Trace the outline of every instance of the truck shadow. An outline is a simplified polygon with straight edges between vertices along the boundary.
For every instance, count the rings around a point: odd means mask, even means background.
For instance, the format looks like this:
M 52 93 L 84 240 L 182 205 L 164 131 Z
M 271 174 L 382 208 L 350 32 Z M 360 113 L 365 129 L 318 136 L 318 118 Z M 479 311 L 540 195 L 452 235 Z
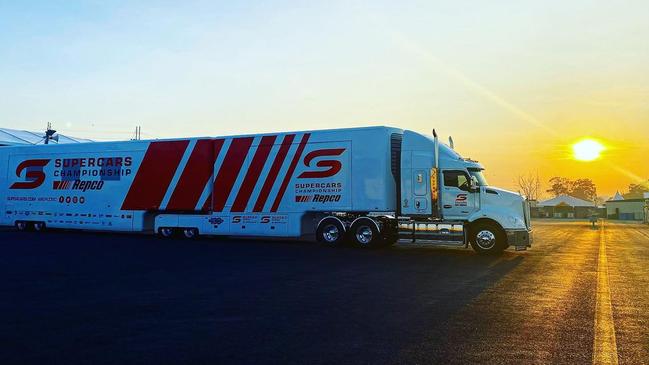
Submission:
M 346 363 L 396 363 L 402 350 L 427 338 L 444 338 L 447 321 L 477 297 L 509 275 L 527 259 L 527 255 L 509 252 L 494 257 L 477 255 L 470 249 L 397 246 L 381 250 L 361 250 L 348 247 L 334 248 L 299 241 L 201 238 L 189 241 L 181 239 L 167 240 L 145 235 L 54 231 L 46 234 L 34 233 L 2 232 L 5 255 L 11 257 L 1 271 L 13 280 L 4 289 L 13 299 L 6 312 L 24 319 L 20 326 L 23 336 L 15 341 L 29 343 L 42 331 L 56 335 L 47 337 L 51 343 L 34 356 L 45 358 L 50 354 L 46 348 L 61 348 L 72 354 L 80 343 L 68 333 L 103 334 L 101 348 L 85 343 L 90 349 L 120 359 L 120 343 L 112 340 L 111 333 L 139 333 L 134 342 L 135 348 L 145 348 L 162 337 L 167 344 L 191 343 L 195 359 L 210 359 L 215 363 L 281 363 L 285 358 Z M 183 348 L 170 345 L 169 351 L 182 353 Z M 48 313 L 46 322 L 38 318 L 43 310 Z M 42 307 L 29 306 L 32 302 L 49 303 Z M 249 346 L 252 333 L 255 346 Z M 151 330 L 140 331 L 141 325 Z

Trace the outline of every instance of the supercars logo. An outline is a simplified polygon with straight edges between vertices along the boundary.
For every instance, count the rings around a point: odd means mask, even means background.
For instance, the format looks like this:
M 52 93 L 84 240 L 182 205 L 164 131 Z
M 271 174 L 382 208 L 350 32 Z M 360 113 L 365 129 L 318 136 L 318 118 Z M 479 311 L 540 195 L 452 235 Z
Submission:
M 325 169 L 306 171 L 302 172 L 297 178 L 324 178 L 334 176 L 342 169 L 342 164 L 339 160 L 333 159 L 321 159 L 315 163 L 315 166 L 319 168 L 327 168 Z M 345 150 L 345 148 L 332 148 L 330 149 L 322 149 L 309 152 L 304 159 L 304 163 L 307 167 L 311 167 L 311 163 L 315 158 L 325 157 L 340 156 Z
M 25 172 L 24 181 L 15 182 L 10 187 L 10 189 L 33 189 L 42 185 L 46 178 L 46 176 L 43 170 L 46 165 L 50 162 L 50 159 L 35 159 L 31 160 L 25 160 L 18 165 L 16 169 L 16 176 L 20 178 L 24 170 Z
M 467 206 L 467 194 L 462 193 L 457 195 L 455 201 L 455 205 L 458 206 Z

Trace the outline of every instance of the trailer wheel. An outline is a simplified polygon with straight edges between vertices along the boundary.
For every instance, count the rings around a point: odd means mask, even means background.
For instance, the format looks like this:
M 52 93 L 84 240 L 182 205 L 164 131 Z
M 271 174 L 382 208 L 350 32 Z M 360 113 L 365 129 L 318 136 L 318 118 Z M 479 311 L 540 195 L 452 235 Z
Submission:
M 40 232 L 45 231 L 46 227 L 46 226 L 45 222 L 34 222 L 33 225 L 33 229 L 38 232 Z
M 198 229 L 194 228 L 184 228 L 183 231 L 183 236 L 188 239 L 193 239 L 197 237 L 198 237 L 199 234 Z
M 377 223 L 369 218 L 363 217 L 355 220 L 352 224 L 350 231 L 351 238 L 355 245 L 356 246 L 362 248 L 375 248 L 385 246 L 386 241 L 380 232 Z
M 506 248 L 506 238 L 502 229 L 495 224 L 487 222 L 479 222 L 471 227 L 469 231 L 470 236 L 469 241 L 473 249 L 480 254 L 499 254 Z
M 169 227 L 162 227 L 158 229 L 158 233 L 161 237 L 165 238 L 169 238 L 173 236 L 175 232 L 175 231 L 173 228 Z
M 15 224 L 16 229 L 19 231 L 25 231 L 29 230 L 30 226 L 30 223 L 25 221 L 16 221 Z
M 329 217 L 320 221 L 316 230 L 316 237 L 318 241 L 330 246 L 336 246 L 341 245 L 344 241 L 345 231 L 344 227 L 342 223 L 338 218 Z

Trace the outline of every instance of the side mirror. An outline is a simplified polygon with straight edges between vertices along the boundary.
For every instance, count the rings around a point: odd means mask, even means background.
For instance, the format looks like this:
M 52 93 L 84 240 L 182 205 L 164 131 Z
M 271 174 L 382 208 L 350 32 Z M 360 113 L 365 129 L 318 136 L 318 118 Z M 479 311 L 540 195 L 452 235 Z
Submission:
M 479 184 L 477 179 L 475 176 L 471 176 L 471 181 L 470 187 L 472 192 L 475 192 L 479 190 Z

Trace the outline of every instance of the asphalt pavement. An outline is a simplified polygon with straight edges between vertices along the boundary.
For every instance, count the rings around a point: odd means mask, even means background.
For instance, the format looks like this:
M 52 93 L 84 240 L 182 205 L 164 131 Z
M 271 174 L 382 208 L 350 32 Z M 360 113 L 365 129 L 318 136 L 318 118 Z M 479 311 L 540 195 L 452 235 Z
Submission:
M 533 249 L 522 252 L 507 251 L 500 257 L 481 257 L 469 249 L 397 246 L 382 250 L 334 249 L 311 243 L 230 239 L 162 240 L 151 236 L 57 231 L 42 233 L 0 230 L 0 364 L 382 364 L 477 363 L 530 364 L 649 363 L 649 226 L 608 222 L 593 230 L 587 222 L 535 221 Z

